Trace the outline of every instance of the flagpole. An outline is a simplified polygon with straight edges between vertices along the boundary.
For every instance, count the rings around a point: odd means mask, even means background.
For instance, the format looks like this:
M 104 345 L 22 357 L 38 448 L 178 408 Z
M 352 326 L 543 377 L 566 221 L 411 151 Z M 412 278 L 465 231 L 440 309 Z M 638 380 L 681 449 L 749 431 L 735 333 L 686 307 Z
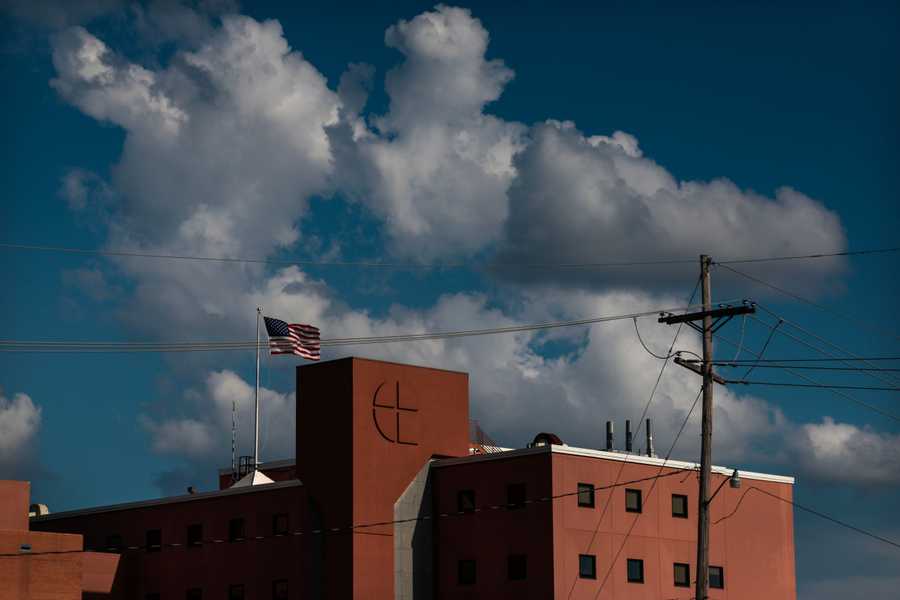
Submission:
M 256 375 L 255 398 L 255 421 L 254 444 L 254 470 L 257 470 L 260 463 L 259 458 L 259 387 L 260 365 L 259 347 L 260 329 L 260 319 L 261 309 L 257 306 L 256 333 Z

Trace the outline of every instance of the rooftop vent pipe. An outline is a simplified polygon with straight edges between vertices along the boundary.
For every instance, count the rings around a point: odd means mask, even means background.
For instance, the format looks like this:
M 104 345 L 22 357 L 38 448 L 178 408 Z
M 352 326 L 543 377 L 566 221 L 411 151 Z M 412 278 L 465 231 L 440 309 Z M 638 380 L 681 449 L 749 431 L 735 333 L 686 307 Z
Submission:
M 614 451 L 614 426 L 613 421 L 606 421 L 606 451 Z
M 633 434 L 631 428 L 631 421 L 626 419 L 626 452 L 633 452 Z
M 646 444 L 647 456 L 651 457 L 655 456 L 653 444 L 653 439 L 651 429 L 651 421 L 648 417 L 646 420 Z

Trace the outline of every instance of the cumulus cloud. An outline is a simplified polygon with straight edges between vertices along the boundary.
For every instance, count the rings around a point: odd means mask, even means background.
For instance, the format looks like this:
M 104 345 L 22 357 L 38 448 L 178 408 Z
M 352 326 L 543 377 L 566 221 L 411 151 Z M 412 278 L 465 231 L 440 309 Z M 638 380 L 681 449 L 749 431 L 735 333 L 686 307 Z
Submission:
M 486 59 L 489 34 L 469 10 L 439 5 L 436 9 L 390 27 L 385 34 L 386 44 L 404 54 L 404 61 L 386 75 L 386 89 L 390 99 L 389 113 L 371 118 L 374 129 L 353 118 L 330 130 L 338 165 L 336 186 L 346 194 L 367 204 L 384 222 L 394 253 L 419 260 L 473 254 L 498 238 L 508 212 L 506 190 L 514 174 L 511 157 L 523 146 L 526 127 L 484 113 L 484 106 L 496 100 L 514 73 L 499 60 Z
M 549 121 L 532 128 L 529 146 L 515 157 L 516 176 L 509 190 L 510 212 L 499 254 L 501 262 L 548 263 L 610 262 L 693 257 L 705 252 L 719 258 L 843 251 L 847 245 L 839 217 L 818 202 L 791 188 L 780 188 L 772 199 L 740 188 L 727 179 L 680 182 L 662 166 L 643 156 L 635 137 L 617 131 L 612 137 L 598 136 L 587 137 L 570 122 Z M 767 278 L 820 282 L 841 270 L 842 262 L 837 259 L 795 264 L 767 264 Z M 657 271 L 640 271 L 638 280 L 633 270 L 606 271 L 592 279 L 595 285 L 624 280 L 663 283 L 685 280 L 685 273 L 669 265 Z M 562 270 L 510 272 L 516 276 L 571 283 L 576 280 Z M 577 272 L 578 283 L 591 282 L 591 273 Z
M 195 416 L 175 416 L 158 419 L 143 416 L 142 421 L 151 438 L 153 451 L 163 454 L 174 454 L 204 465 L 214 464 L 217 460 L 220 467 L 229 462 L 232 409 L 234 403 L 239 424 L 238 451 L 242 454 L 252 454 L 254 389 L 232 370 L 222 370 L 207 373 L 204 388 L 188 390 L 185 399 Z M 295 407 L 293 394 L 282 394 L 262 386 L 260 390 L 261 420 L 261 457 L 269 460 L 293 456 Z
M 27 394 L 17 393 L 8 398 L 0 389 L 0 478 L 11 478 L 21 474 L 23 467 L 34 462 L 27 454 L 41 425 L 41 408 L 35 404 Z

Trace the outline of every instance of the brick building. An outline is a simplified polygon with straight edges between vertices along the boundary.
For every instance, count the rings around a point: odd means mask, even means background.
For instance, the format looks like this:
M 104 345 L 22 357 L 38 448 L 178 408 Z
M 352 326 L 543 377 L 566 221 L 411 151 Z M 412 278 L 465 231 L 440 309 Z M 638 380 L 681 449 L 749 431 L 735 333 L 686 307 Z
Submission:
M 84 535 L 84 547 L 120 555 L 110 598 L 153 600 L 359 598 L 371 599 L 478 598 L 689 598 L 694 570 L 696 527 L 696 465 L 633 454 L 568 447 L 547 435 L 529 448 L 506 450 L 470 443 L 467 374 L 354 358 L 297 367 L 297 457 L 263 466 L 272 483 L 232 485 L 230 472 L 221 473 L 218 491 L 53 514 L 32 519 L 32 529 Z M 760 494 L 740 495 L 753 485 L 790 501 L 793 478 L 743 472 L 744 490 L 724 486 L 712 505 L 712 521 L 731 515 L 713 526 L 711 535 L 712 599 L 795 598 L 793 526 L 791 506 Z M 713 486 L 726 479 L 733 470 L 716 467 Z

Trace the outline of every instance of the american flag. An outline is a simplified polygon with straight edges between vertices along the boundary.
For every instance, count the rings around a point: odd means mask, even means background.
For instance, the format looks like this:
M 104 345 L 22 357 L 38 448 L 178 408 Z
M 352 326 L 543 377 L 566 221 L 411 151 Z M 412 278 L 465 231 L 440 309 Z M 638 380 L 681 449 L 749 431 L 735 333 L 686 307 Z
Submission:
M 265 326 L 269 339 L 270 351 L 272 355 L 294 354 L 310 360 L 320 360 L 320 333 L 318 328 L 304 324 L 290 324 L 276 318 L 264 317 Z

